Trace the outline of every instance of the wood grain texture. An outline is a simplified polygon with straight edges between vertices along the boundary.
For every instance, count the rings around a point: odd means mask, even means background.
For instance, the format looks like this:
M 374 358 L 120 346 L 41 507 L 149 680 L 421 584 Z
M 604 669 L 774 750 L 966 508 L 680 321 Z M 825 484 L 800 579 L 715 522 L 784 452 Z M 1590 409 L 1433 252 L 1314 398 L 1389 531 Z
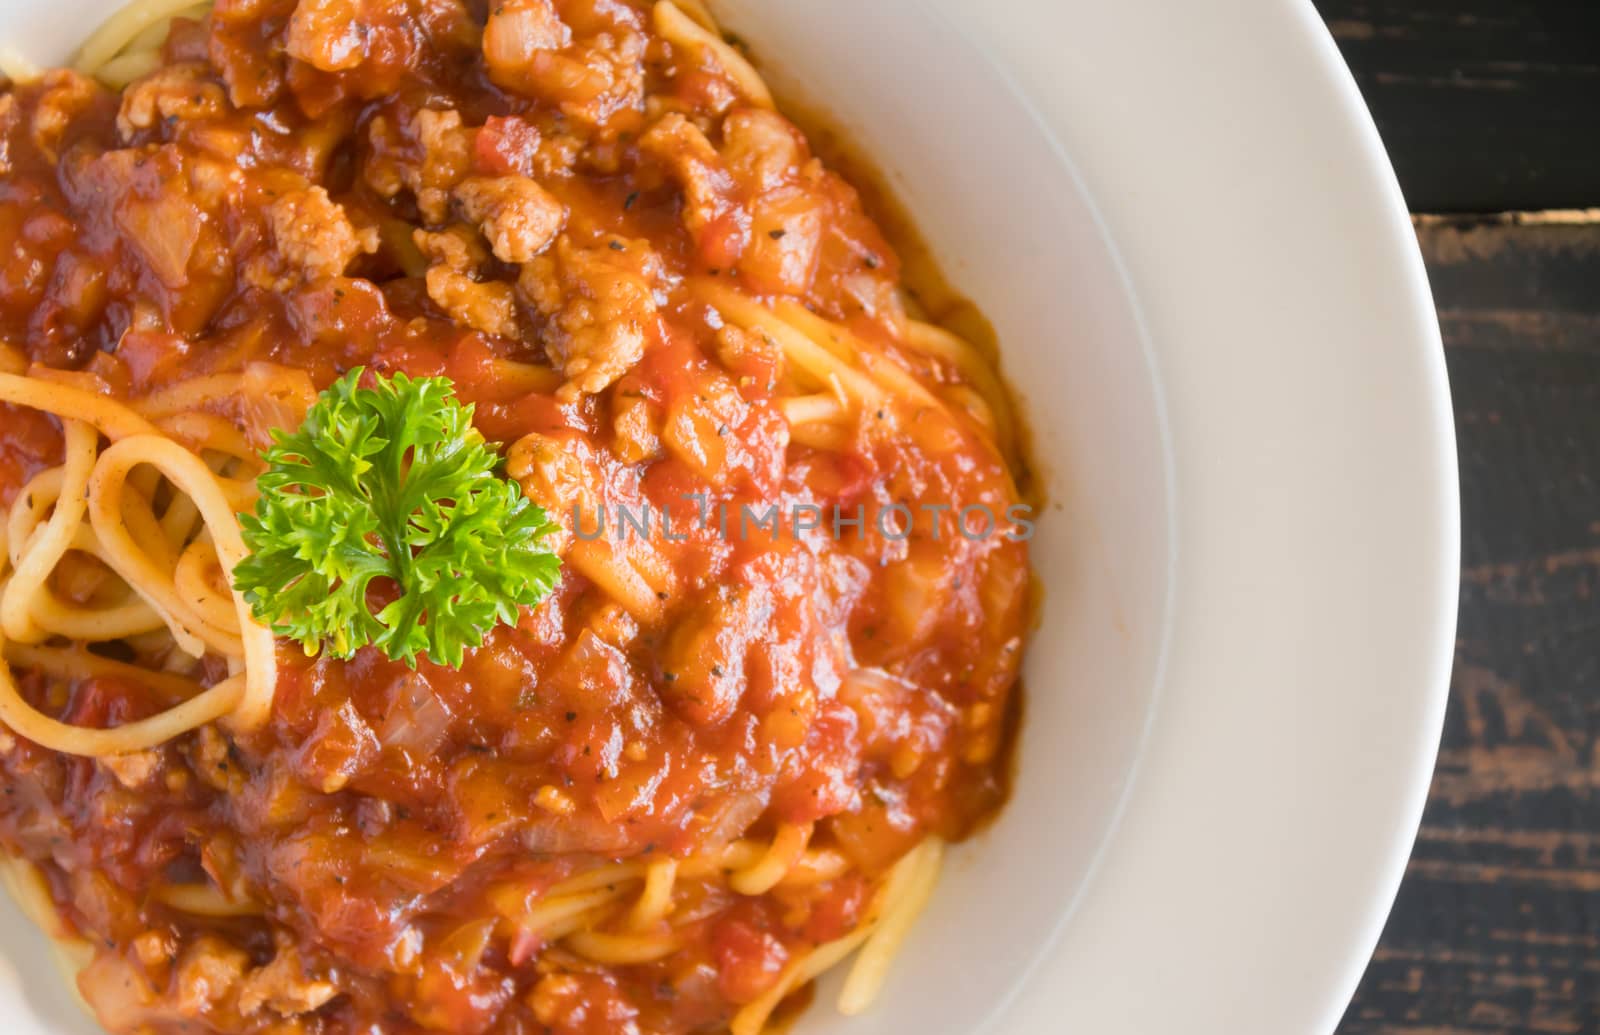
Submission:
M 1564 1035 L 1600 1032 L 1600 224 L 1525 226 L 1470 220 L 1419 226 L 1443 329 L 1457 421 L 1463 498 L 1463 581 L 1456 667 L 1440 761 L 1414 857 L 1374 960 L 1340 1029 L 1341 1035 Z
M 1333 33 L 1373 113 L 1412 209 L 1419 211 L 1476 211 L 1584 207 L 1600 203 L 1600 3 L 1595 0 L 1313 0 Z

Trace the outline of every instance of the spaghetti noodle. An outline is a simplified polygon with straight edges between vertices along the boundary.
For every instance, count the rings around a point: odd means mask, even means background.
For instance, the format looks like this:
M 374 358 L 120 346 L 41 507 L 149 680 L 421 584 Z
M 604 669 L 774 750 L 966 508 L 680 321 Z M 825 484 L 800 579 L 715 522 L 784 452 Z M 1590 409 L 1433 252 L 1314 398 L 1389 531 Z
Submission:
M 69 69 L 40 75 L 13 61 L 0 112 L 0 446 L 0 835 L 7 886 L 61 950 L 91 1011 L 115 1032 L 543 1031 L 552 1035 L 757 1035 L 780 1028 L 814 978 L 848 962 L 838 1009 L 867 1010 L 935 885 L 945 841 L 960 839 L 1002 803 L 1005 743 L 1027 616 L 1027 545 L 1002 523 L 1021 505 L 1018 421 L 990 359 L 908 302 L 896 256 L 849 186 L 813 156 L 748 58 L 697 0 L 505 0 L 491 6 L 327 0 L 220 6 L 138 0 L 94 32 Z M 319 390 L 353 367 L 451 379 L 485 438 L 505 443 L 505 473 L 559 520 L 564 581 L 552 596 L 449 668 L 424 660 L 413 670 L 368 648 L 345 661 L 277 641 L 233 584 L 265 447 L 303 421 Z

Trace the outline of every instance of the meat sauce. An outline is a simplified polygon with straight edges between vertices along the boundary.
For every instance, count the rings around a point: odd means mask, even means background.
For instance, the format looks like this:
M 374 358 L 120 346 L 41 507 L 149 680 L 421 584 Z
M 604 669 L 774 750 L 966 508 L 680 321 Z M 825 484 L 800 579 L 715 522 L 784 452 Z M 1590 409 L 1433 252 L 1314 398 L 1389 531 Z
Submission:
M 787 959 L 859 923 L 876 879 L 923 837 L 962 838 L 1003 801 L 1005 742 L 1026 623 L 1027 547 L 1018 535 L 959 535 L 956 511 L 978 503 L 1003 516 L 1018 500 L 1006 463 L 981 426 L 957 410 L 860 412 L 828 447 L 792 440 L 782 350 L 726 322 L 689 285 L 710 280 L 763 299 L 790 298 L 890 356 L 933 392 L 962 382 L 958 371 L 906 348 L 899 261 L 848 183 L 821 165 L 784 117 L 748 102 L 716 64 L 661 39 L 646 4 L 606 0 L 504 3 L 223 0 L 204 21 L 175 20 L 157 71 L 117 93 L 65 71 L 0 94 L 0 362 L 135 400 L 203 376 L 269 364 L 304 372 L 308 395 L 353 366 L 450 378 L 527 492 L 562 524 L 568 561 L 559 590 L 450 670 L 424 661 L 415 671 L 367 650 L 344 662 L 279 644 L 280 679 L 269 725 L 237 738 L 211 726 L 135 757 L 69 758 L 10 737 L 1 756 L 0 839 L 42 869 L 64 918 L 98 953 L 80 982 L 104 1023 L 121 1031 L 678 1033 L 722 1030 L 735 1010 L 770 988 Z M 605 966 L 505 929 L 507 900 L 531 900 L 565 877 L 618 860 L 692 856 L 787 824 L 816 823 L 813 841 L 843 853 L 851 868 L 815 886 L 742 897 L 714 879 L 679 888 L 680 949 L 658 962 Z M 68 722 L 106 727 L 170 704 L 130 674 L 59 681 L 17 666 L 25 696 Z M 61 453 L 54 419 L 0 406 L 0 504 Z M 646 570 L 654 600 L 624 603 L 569 562 L 578 550 Z M 163 902 L 159 888 L 208 882 L 262 908 L 236 916 L 200 916 Z M 285 418 L 272 402 L 244 395 L 218 409 L 259 441 Z M 950 511 L 915 510 L 906 536 L 884 533 L 885 509 L 926 503 Z M 102 652 L 144 667 L 168 663 L 136 644 Z M 798 528 L 793 503 L 817 505 L 821 528 Z M 623 511 L 655 522 L 647 536 L 620 524 Z

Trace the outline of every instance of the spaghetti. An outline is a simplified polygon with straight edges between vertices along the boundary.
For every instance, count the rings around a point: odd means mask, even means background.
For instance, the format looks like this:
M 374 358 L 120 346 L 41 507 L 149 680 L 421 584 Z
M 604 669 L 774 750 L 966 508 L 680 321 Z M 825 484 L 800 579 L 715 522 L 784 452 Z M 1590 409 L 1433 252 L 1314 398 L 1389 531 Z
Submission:
M 147 540 L 157 556 L 135 543 L 132 529 L 158 526 L 146 500 L 133 501 L 127 491 L 128 476 L 142 463 L 156 469 L 199 510 L 212 559 L 226 581 L 244 551 L 232 507 L 214 473 L 191 451 L 160 435 L 131 410 L 109 400 L 66 385 L 0 373 L 0 400 L 54 414 L 63 421 L 65 436 L 65 462 L 36 476 L 13 505 L 7 526 L 9 574 L 0 593 L 0 615 L 7 640 L 36 643 L 53 634 L 87 642 L 106 642 L 165 627 L 175 646 L 197 659 L 210 648 L 228 660 L 233 675 L 158 714 L 110 729 L 88 729 L 69 725 L 38 711 L 20 696 L 11 675 L 0 666 L 0 722 L 35 743 L 69 755 L 101 756 L 143 750 L 225 717 L 245 727 L 261 724 L 270 708 L 276 669 L 271 633 L 254 622 L 241 598 L 219 626 L 205 610 L 208 600 L 178 586 L 184 562 L 171 556 L 178 546 L 190 557 L 189 528 L 178 529 L 184 538 L 177 543 L 158 531 Z M 47 579 L 70 549 L 92 555 L 124 579 L 127 590 L 115 605 L 100 608 L 66 607 L 51 594 Z M 113 441 L 103 453 L 96 446 L 101 434 Z M 49 520 L 38 520 L 47 507 Z
M 1006 739 L 1027 616 L 1027 543 L 1004 524 L 1021 505 L 1018 419 L 989 357 L 909 303 L 896 255 L 844 180 L 814 158 L 754 67 L 699 0 L 505 0 L 474 16 L 475 5 L 330 1 L 221 6 L 138 0 L 98 28 L 69 69 L 39 75 L 13 61 L 0 109 L 0 409 L 0 834 L 7 887 L 56 943 L 94 1015 L 114 1032 L 546 1031 L 550 1035 L 754 1035 L 779 1029 L 820 974 L 847 964 L 838 1009 L 868 1009 L 936 883 L 945 842 L 963 837 L 1002 803 Z M 368 648 L 343 661 L 277 641 L 232 584 L 266 446 L 301 423 L 322 388 L 353 367 L 451 379 L 485 438 L 505 443 L 505 473 L 557 518 L 565 579 L 553 595 L 449 668 L 424 660 L 413 670 Z

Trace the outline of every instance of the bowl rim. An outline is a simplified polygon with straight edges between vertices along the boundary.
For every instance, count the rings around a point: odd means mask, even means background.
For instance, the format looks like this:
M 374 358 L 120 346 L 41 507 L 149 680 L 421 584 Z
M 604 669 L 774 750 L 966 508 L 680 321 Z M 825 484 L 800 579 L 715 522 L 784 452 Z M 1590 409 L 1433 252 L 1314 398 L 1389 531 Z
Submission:
M 1094 199 L 1157 353 L 1158 391 L 1164 402 L 1183 407 L 1172 378 L 1172 320 L 1151 304 L 1151 269 L 1172 269 L 1150 258 L 1163 244 L 1160 220 L 1183 223 L 1182 201 L 1159 195 L 1160 177 L 1130 172 L 1129 154 L 1162 150 L 1131 135 L 1185 137 L 1180 118 L 1230 99 L 1259 97 L 1235 123 L 1213 119 L 1220 149 L 1255 135 L 1249 160 L 1201 160 L 1183 167 L 1186 192 L 1249 218 L 1252 188 L 1269 197 L 1295 193 L 1280 180 L 1249 181 L 1253 161 L 1327 190 L 1326 206 L 1352 218 L 1339 230 L 1322 221 L 1308 241 L 1283 240 L 1281 253 L 1255 255 L 1256 264 L 1293 262 L 1315 246 L 1353 246 L 1363 267 L 1333 269 L 1347 283 L 1373 287 L 1367 324 L 1396 352 L 1372 371 L 1396 378 L 1386 414 L 1411 409 L 1410 433 L 1397 453 L 1368 456 L 1401 491 L 1391 498 L 1356 501 L 1370 511 L 1393 510 L 1395 528 L 1415 554 L 1394 570 L 1403 591 L 1387 603 L 1413 639 L 1388 686 L 1401 691 L 1393 722 L 1358 768 L 1360 789 L 1340 799 L 1308 774 L 1290 770 L 1285 778 L 1320 792 L 1336 827 L 1357 844 L 1338 857 L 1351 866 L 1318 902 L 1282 874 L 1254 889 L 1209 868 L 1214 894 L 1246 896 L 1233 915 L 1249 932 L 1218 932 L 1218 909 L 1167 896 L 1155 907 L 1135 900 L 1141 882 L 1160 867 L 1138 867 L 1137 850 L 1181 847 L 1180 802 L 1159 730 L 1183 711 L 1172 683 L 1194 679 L 1181 628 L 1170 631 L 1146 743 L 1112 831 L 1050 946 L 996 1010 L 986 1032 L 1054 1032 L 1070 1014 L 1075 1030 L 1229 1032 L 1333 1031 L 1345 1012 L 1384 928 L 1415 841 L 1435 766 L 1449 689 L 1459 593 L 1460 503 L 1455 434 L 1442 340 L 1421 254 L 1393 167 L 1349 68 L 1309 0 L 1211 6 L 1137 0 L 1101 5 L 1029 0 L 990 7 L 937 0 L 939 13 L 975 42 L 1009 82 Z M 1197 559 L 1216 554 L 1216 539 L 1179 532 L 1172 618 L 1179 628 L 1192 618 Z M 1268 125 L 1245 125 L 1291 97 L 1315 136 L 1265 141 Z M 1272 912 L 1319 914 L 1320 948 L 1273 937 L 1290 924 Z M 1195 451 L 1176 457 L 1175 509 L 1182 513 L 1199 497 L 1182 473 L 1198 465 Z M 1165 69 L 1167 88 L 1137 83 L 1111 66 Z M 1166 941 L 1156 961 L 1136 953 L 1133 929 Z M 1259 834 L 1239 840 L 1241 851 L 1288 857 Z M 1092 112 L 1091 94 L 1122 100 L 1119 116 Z M 1180 416 L 1168 419 L 1179 453 L 1189 428 Z M 1183 956 L 1219 990 L 1177 971 Z M 1367 711 L 1387 717 L 1381 694 L 1368 693 Z M 1246 829 L 1252 816 L 1228 815 L 1233 833 Z M 1229 168 L 1243 179 L 1230 185 L 1215 175 Z M 1140 130 L 1116 136 L 1118 118 Z M 1131 998 L 1154 982 L 1163 994 Z M 1116 928 L 1117 910 L 1135 918 Z M 1230 947 L 1247 959 L 1226 960 Z M 1274 977 L 1283 987 L 1263 994 Z

